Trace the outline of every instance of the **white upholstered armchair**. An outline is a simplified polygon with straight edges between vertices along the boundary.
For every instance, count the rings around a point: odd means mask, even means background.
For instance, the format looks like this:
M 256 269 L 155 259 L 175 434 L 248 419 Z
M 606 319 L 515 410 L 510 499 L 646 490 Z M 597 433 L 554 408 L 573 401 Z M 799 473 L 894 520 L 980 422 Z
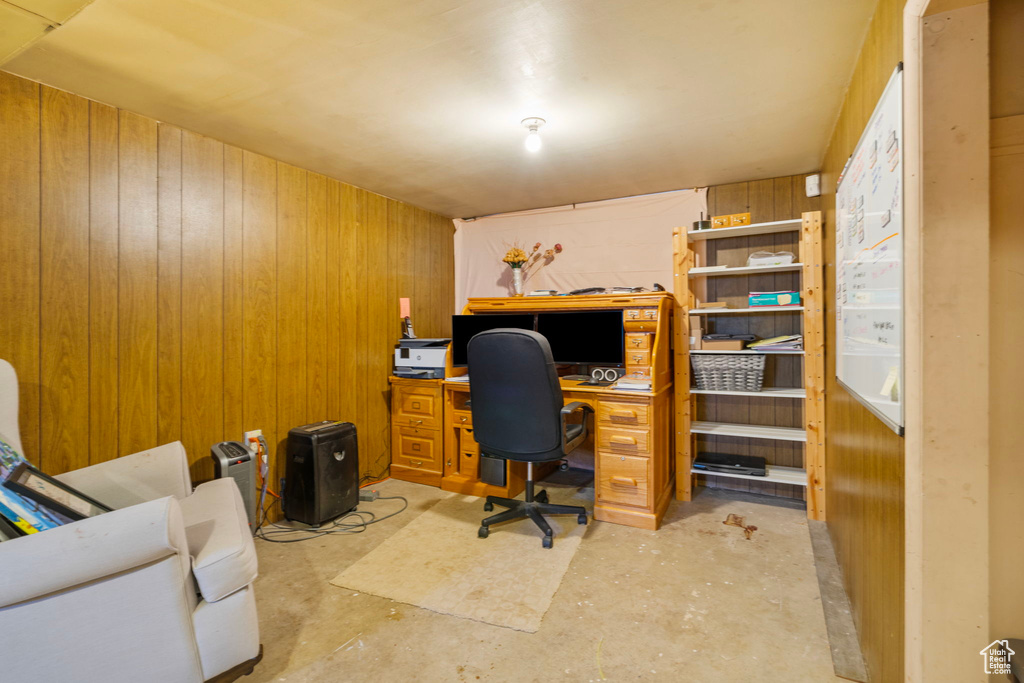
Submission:
M 256 555 L 241 497 L 233 480 L 213 480 L 192 489 L 184 447 L 177 442 L 60 475 L 59 479 L 112 507 L 115 511 L 0 544 L 0 631 L 3 643 L 0 676 L 4 681 L 188 681 L 229 680 L 250 671 L 261 655 L 253 583 L 257 573 Z M 21 449 L 17 418 L 17 378 L 10 364 L 0 359 L 0 437 L 17 450 Z

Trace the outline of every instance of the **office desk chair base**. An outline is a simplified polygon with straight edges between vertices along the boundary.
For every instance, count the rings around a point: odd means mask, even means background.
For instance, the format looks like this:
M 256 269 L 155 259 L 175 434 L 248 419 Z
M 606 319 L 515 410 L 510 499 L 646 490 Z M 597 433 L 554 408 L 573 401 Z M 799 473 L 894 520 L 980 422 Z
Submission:
M 543 490 L 534 495 L 533 491 L 532 470 L 531 477 L 526 483 L 525 501 L 488 495 L 484 507 L 484 511 L 492 511 L 495 504 L 509 509 L 483 520 L 477 536 L 486 539 L 489 534 L 489 526 L 497 523 L 527 518 L 531 519 L 543 532 L 542 547 L 551 548 L 553 544 L 553 531 L 542 515 L 547 514 L 575 514 L 579 525 L 587 525 L 587 513 L 584 507 L 552 504 L 548 502 L 547 492 Z

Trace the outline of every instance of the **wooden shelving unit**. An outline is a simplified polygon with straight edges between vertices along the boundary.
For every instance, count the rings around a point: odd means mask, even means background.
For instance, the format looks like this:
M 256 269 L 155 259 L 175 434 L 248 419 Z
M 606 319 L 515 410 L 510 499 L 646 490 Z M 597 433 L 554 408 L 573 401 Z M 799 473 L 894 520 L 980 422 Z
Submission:
M 675 333 L 676 495 L 679 500 L 690 500 L 697 476 L 805 487 L 808 517 L 825 520 L 824 451 L 824 293 L 821 212 L 805 212 L 800 219 L 768 222 L 739 227 L 697 231 L 676 230 L 674 236 Z M 786 363 L 799 363 L 799 386 L 765 386 L 761 392 L 697 390 L 691 387 L 690 354 L 712 353 L 745 355 L 758 353 L 791 359 Z M 804 350 L 783 352 L 689 350 L 690 315 L 701 315 L 706 327 L 711 320 L 732 330 L 744 320 L 757 321 L 768 328 L 790 328 L 803 334 Z M 730 443 L 746 443 L 753 452 L 771 452 L 770 444 L 791 444 L 790 448 L 801 448 L 803 468 L 768 464 L 766 477 L 727 473 L 711 473 L 693 468 L 699 439 L 719 439 L 723 436 Z M 761 276 L 784 273 L 783 282 L 798 276 L 802 299 L 801 306 L 697 308 L 699 302 L 729 299 L 734 307 L 743 291 L 770 291 L 763 284 L 774 280 Z M 709 410 L 700 401 L 723 400 L 735 402 L 761 399 L 740 416 L 755 415 L 754 422 L 768 422 L 777 409 L 757 409 L 753 406 L 790 406 L 778 409 L 779 415 L 791 415 L 794 400 L 802 402 L 802 420 L 775 424 L 751 424 L 719 419 L 697 419 Z M 736 253 L 748 248 L 750 252 L 772 244 L 772 239 L 790 239 L 799 246 L 798 262 L 781 266 L 749 267 L 736 263 Z M 717 255 L 725 252 L 734 256 L 728 268 L 716 268 Z M 777 325 L 770 322 L 772 315 L 784 316 Z M 751 238 L 731 242 L 716 242 L 733 238 Z M 798 321 L 785 313 L 800 313 Z M 788 238 L 778 233 L 797 233 Z

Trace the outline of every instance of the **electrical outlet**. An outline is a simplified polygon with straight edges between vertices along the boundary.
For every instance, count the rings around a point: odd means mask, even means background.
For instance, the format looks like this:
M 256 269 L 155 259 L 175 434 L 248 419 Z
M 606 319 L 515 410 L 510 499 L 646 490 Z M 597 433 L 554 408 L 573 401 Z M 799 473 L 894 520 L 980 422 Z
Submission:
M 257 452 L 257 442 L 249 440 L 262 436 L 262 431 L 258 429 L 256 430 L 246 431 L 243 435 L 243 444 L 252 451 Z

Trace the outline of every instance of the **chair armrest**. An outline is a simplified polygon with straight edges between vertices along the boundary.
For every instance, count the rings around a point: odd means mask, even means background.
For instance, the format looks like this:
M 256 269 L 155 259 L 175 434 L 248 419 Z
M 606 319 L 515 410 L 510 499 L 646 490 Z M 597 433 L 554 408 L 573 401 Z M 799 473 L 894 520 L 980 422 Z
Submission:
M 58 475 L 57 479 L 81 491 L 112 508 L 118 509 L 168 496 L 172 496 L 180 500 L 191 494 L 192 488 L 185 449 L 180 442 L 174 442 L 151 449 Z
M 3 579 L 0 583 L 0 608 L 29 600 L 108 577 L 175 554 L 181 555 L 185 576 L 189 570 L 188 549 L 180 507 L 173 497 L 160 499 L 78 521 L 63 526 L 0 543 L 0 565 L 3 569 Z
M 561 424 L 561 429 L 562 453 L 567 454 L 573 450 L 578 446 L 586 439 L 588 434 L 587 425 L 587 415 L 595 412 L 590 405 L 577 401 L 564 405 L 560 412 Z M 568 439 L 568 430 L 567 417 L 577 411 L 583 411 L 582 431 L 572 439 Z

